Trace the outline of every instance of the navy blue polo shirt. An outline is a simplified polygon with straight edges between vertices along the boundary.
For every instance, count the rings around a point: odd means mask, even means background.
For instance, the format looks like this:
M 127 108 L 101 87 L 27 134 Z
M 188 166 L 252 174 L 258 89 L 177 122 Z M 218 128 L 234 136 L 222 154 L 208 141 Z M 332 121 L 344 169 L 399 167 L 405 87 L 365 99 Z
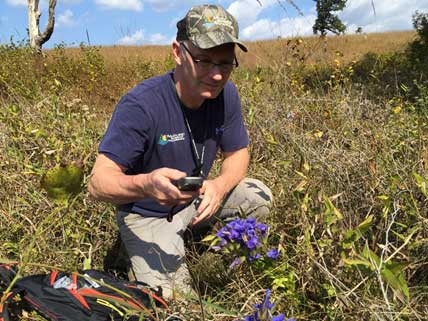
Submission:
M 171 71 L 165 74 L 143 81 L 122 97 L 117 105 L 105 134 L 99 146 L 99 151 L 110 159 L 126 168 L 126 174 L 131 175 L 150 172 L 159 168 L 166 167 L 175 169 L 185 172 L 190 176 L 196 165 L 192 152 L 190 136 L 186 127 L 182 109 L 176 93 Z M 206 99 L 202 106 L 196 110 L 183 107 L 195 141 L 199 155 L 201 155 L 203 145 L 205 145 L 203 172 L 205 176 L 209 173 L 218 150 L 229 152 L 238 150 L 247 146 L 249 141 L 246 129 L 242 118 L 239 95 L 235 86 L 229 80 L 223 90 L 216 99 Z M 118 206 L 120 210 L 137 213 L 147 216 L 153 216 L 162 217 L 168 214 L 170 207 L 162 206 L 152 199 L 146 198 L 140 201 Z M 177 207 L 174 211 L 182 209 Z

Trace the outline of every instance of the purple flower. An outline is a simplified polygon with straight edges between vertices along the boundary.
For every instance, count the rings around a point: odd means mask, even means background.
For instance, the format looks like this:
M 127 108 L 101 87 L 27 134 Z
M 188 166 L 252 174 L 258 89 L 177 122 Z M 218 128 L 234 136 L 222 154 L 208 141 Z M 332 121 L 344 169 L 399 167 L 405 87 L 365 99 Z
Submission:
M 216 234 L 218 241 L 213 249 L 219 251 L 223 250 L 227 253 L 231 253 L 237 256 L 247 256 L 248 260 L 251 261 L 259 259 L 262 257 L 261 253 L 264 252 L 264 247 L 267 236 L 268 226 L 257 222 L 256 218 L 252 217 L 244 219 L 237 218 L 227 224 L 219 230 Z M 274 257 L 279 255 L 277 253 L 270 251 L 270 255 Z M 232 267 L 238 266 L 235 261 L 229 266 Z
M 248 258 L 250 262 L 255 261 L 253 260 L 257 260 L 261 258 L 261 255 L 258 253 L 254 254 L 256 255 L 249 254 Z
M 231 269 L 237 266 L 242 263 L 240 258 L 235 258 L 231 264 L 229 266 L 230 270 Z
M 261 232 L 262 236 L 266 236 L 268 228 L 267 225 L 260 223 L 256 225 L 258 226 L 257 227 L 260 232 Z
M 270 302 L 270 299 L 271 293 L 270 289 L 266 289 L 265 296 L 262 302 L 263 303 L 257 304 L 254 306 L 255 310 L 254 313 L 248 316 L 244 317 L 243 321 L 285 321 L 285 316 L 283 313 L 275 315 L 272 315 L 274 304 Z M 295 321 L 295 319 L 289 319 L 286 321 Z
M 279 257 L 280 253 L 277 249 L 274 249 L 276 248 L 270 250 L 266 253 L 267 257 L 268 257 L 272 259 L 277 259 Z
M 272 317 L 271 321 L 284 321 L 285 315 L 281 313 L 282 314 L 275 315 L 277 316 L 272 316 Z
M 252 236 L 254 237 L 249 238 L 246 243 L 246 244 L 248 248 L 248 249 L 252 250 L 259 246 L 260 245 L 259 240 L 257 236 Z

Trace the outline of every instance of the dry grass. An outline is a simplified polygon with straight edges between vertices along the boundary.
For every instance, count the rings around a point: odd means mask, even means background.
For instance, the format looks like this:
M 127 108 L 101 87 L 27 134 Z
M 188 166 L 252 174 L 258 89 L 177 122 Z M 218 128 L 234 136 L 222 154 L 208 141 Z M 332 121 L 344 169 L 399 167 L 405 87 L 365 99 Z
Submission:
M 371 51 L 387 53 L 403 49 L 415 34 L 404 32 L 340 37 L 294 39 L 249 43 L 250 55 L 239 55 L 243 65 L 232 75 L 241 95 L 244 118 L 251 136 L 251 176 L 264 180 L 274 192 L 276 202 L 269 220 L 272 227 L 272 244 L 280 244 L 283 250 L 280 260 L 275 265 L 244 265 L 234 272 L 227 271 L 227 264 L 219 255 L 191 253 L 191 267 L 202 292 L 207 320 L 233 320 L 251 311 L 253 304 L 259 302 L 265 287 L 272 287 L 279 310 L 300 320 L 426 320 L 428 315 L 428 263 L 428 197 L 413 175 L 418 174 L 428 182 L 428 123 L 423 89 L 419 91 L 417 99 L 411 95 L 388 96 L 386 89 L 391 83 L 363 72 L 358 83 L 353 82 L 353 69 L 345 64 Z M 123 93 L 142 79 L 161 73 L 172 67 L 167 47 L 108 47 L 49 52 L 47 61 L 33 60 L 24 50 L 0 51 L 8 66 L 0 65 L 0 177 L 0 258 L 30 260 L 23 271 L 30 274 L 56 265 L 68 269 L 81 268 L 84 260 L 90 257 L 94 268 L 101 269 L 107 253 L 116 236 L 113 207 L 90 200 L 84 188 L 69 208 L 62 208 L 47 198 L 39 185 L 40 175 L 55 164 L 84 159 L 86 179 L 96 156 L 96 148 L 116 102 Z M 386 59 L 379 66 L 379 74 L 390 68 L 394 70 L 393 86 L 415 76 L 409 70 Z M 201 313 L 196 300 L 191 303 L 176 302 L 175 309 L 188 320 L 200 320 Z M 407 299 L 401 288 L 387 280 L 381 272 L 382 267 L 392 269 L 406 280 L 411 293 Z M 371 214 L 374 222 L 354 241 L 348 239 Z M 320 64 L 325 64 L 325 75 L 312 83 L 305 82 Z M 377 85 L 379 94 L 373 100 L 366 92 Z M 365 259 L 366 265 L 346 263 L 345 259 Z M 341 215 L 329 207 L 327 197 Z M 376 257 L 382 257 L 381 266 L 377 265 Z

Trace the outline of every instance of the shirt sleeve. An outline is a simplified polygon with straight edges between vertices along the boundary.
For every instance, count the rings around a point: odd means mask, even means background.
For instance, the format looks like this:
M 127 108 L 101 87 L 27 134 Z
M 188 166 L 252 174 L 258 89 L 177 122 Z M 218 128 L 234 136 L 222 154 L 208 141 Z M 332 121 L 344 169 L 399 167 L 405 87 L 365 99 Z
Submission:
M 249 142 L 248 134 L 243 119 L 241 109 L 240 98 L 236 87 L 230 82 L 228 82 L 224 90 L 224 100 L 225 118 L 223 132 L 220 147 L 224 152 L 230 152 L 238 150 L 248 146 Z
M 116 107 L 104 136 L 99 146 L 98 151 L 117 163 L 128 169 L 134 168 L 137 162 L 141 161 L 147 148 L 153 121 L 145 109 L 138 103 L 137 99 L 130 94 L 126 94 L 119 102 Z

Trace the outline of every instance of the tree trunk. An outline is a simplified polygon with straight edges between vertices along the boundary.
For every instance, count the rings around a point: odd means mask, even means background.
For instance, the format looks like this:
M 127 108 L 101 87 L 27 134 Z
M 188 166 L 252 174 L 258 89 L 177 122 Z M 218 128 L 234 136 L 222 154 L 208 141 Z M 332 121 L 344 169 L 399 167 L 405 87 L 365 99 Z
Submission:
M 41 14 L 39 10 L 39 0 L 28 0 L 28 29 L 30 45 L 31 48 L 38 52 L 41 52 L 42 45 L 49 40 L 52 34 L 54 29 L 55 17 L 55 8 L 57 0 L 49 0 L 49 12 L 48 23 L 44 32 L 42 34 L 39 27 Z

